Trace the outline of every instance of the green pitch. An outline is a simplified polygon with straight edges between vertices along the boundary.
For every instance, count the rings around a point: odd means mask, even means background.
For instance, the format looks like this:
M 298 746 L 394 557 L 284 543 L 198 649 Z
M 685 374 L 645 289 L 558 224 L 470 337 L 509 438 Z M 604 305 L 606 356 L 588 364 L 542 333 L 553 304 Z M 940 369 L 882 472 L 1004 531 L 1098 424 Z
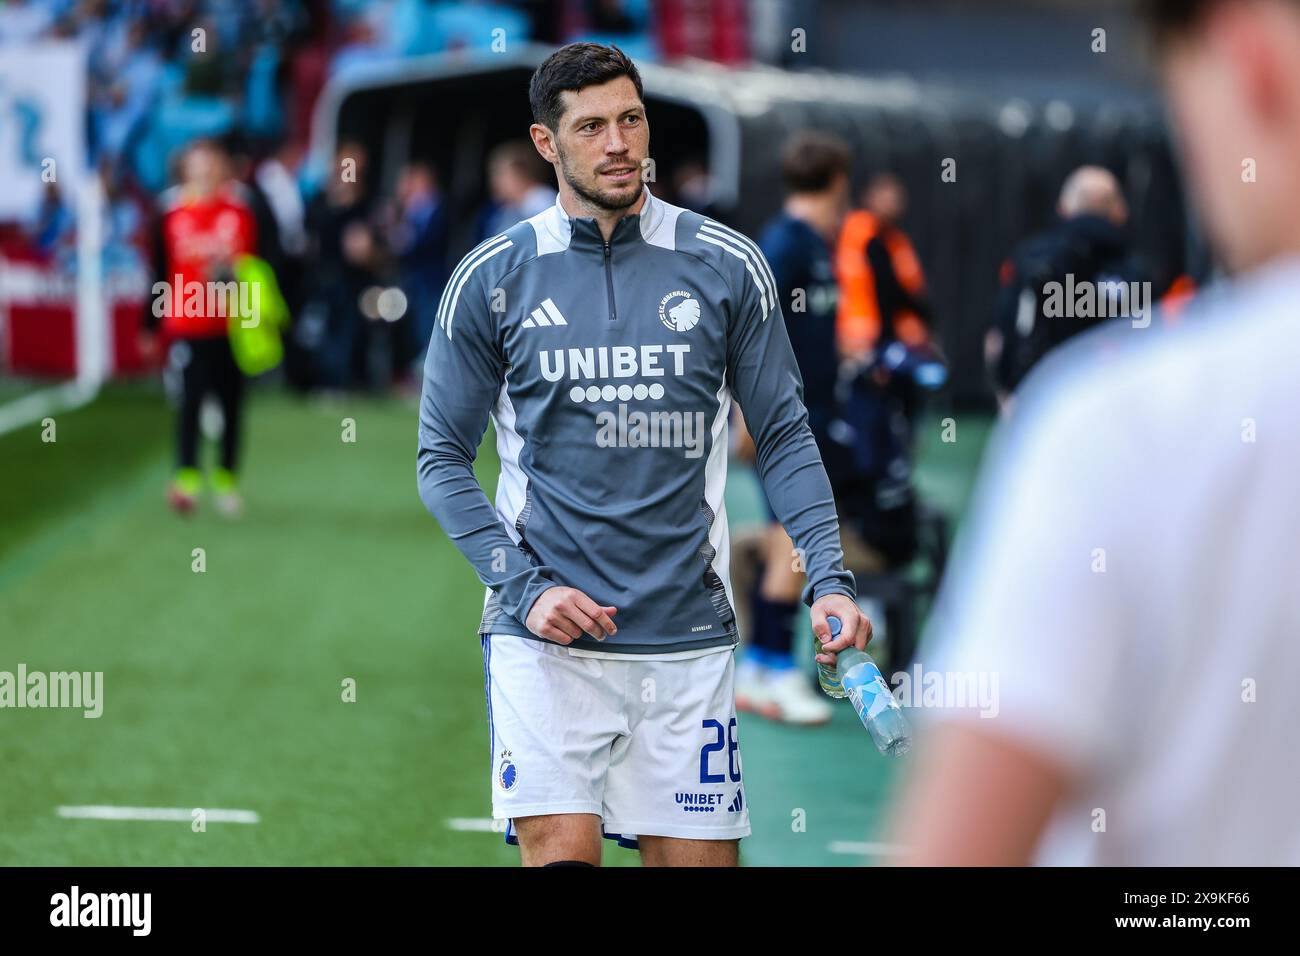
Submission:
M 87 408 L 56 416 L 56 442 L 42 442 L 38 424 L 0 437 L 0 671 L 103 671 L 103 715 L 95 720 L 69 709 L 0 709 L 0 865 L 224 865 L 515 864 L 518 852 L 482 826 L 489 815 L 487 733 L 477 624 L 483 589 L 415 495 L 415 404 L 349 398 L 320 403 L 259 391 L 250 402 L 242 521 L 223 522 L 208 508 L 186 521 L 164 509 L 162 493 L 169 470 L 171 416 L 154 389 L 117 386 Z M 845 705 L 826 729 L 794 730 L 741 715 L 747 793 L 755 835 L 741 845 L 749 865 L 862 863 L 851 844 L 873 841 L 894 777 Z M 959 416 L 959 442 L 940 443 L 937 423 L 925 430 L 922 483 L 937 504 L 962 507 L 988 420 Z M 59 807 L 247 809 L 258 823 L 210 822 L 198 833 L 189 823 L 61 818 Z M 736 526 L 757 515 L 752 474 L 734 469 L 728 493 Z M 490 437 L 480 457 L 480 475 L 492 491 L 497 464 Z M 638 857 L 610 844 L 606 863 L 632 865 Z M 355 421 L 355 442 L 344 442 L 344 418 Z M 355 702 L 344 701 L 344 681 L 355 681 Z

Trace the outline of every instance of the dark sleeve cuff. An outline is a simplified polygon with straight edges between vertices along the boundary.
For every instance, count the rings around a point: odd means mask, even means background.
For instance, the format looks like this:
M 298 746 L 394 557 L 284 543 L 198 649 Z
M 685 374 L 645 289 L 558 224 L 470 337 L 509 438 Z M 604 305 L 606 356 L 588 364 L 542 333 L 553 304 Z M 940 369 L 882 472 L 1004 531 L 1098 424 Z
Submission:
M 853 575 L 848 571 L 840 571 L 819 580 L 816 584 L 810 583 L 806 584 L 803 590 L 802 599 L 803 603 L 810 607 L 819 599 L 829 594 L 843 594 L 856 602 L 857 597 Z

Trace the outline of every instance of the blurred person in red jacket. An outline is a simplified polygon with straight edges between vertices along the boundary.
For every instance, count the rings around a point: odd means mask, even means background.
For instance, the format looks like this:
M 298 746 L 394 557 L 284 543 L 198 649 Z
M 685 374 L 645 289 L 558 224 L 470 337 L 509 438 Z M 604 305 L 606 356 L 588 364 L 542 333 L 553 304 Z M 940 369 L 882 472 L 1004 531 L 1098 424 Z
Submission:
M 161 196 L 155 239 L 153 300 L 146 316 L 146 337 L 141 350 L 154 353 L 153 333 L 160 324 L 166 352 L 164 376 L 170 394 L 177 399 L 176 470 L 166 495 L 177 512 L 188 515 L 196 507 L 203 482 L 199 464 L 200 414 L 205 397 L 213 394 L 219 403 L 222 425 L 219 465 L 210 476 L 218 512 L 234 517 L 243 509 L 236 482 L 238 468 L 245 384 L 232 352 L 228 334 L 231 310 L 241 307 L 239 285 L 234 280 L 235 257 L 256 252 L 256 223 L 240 186 L 232 180 L 227 155 L 217 143 L 201 139 L 187 146 L 179 160 L 179 183 Z

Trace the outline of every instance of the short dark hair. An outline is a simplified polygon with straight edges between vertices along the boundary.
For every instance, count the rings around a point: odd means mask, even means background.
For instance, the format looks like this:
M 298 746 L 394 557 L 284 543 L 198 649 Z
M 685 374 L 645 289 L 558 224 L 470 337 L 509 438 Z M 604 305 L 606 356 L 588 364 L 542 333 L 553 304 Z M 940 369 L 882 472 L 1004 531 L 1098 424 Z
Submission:
M 1212 8 L 1229 0 L 1140 0 L 1138 5 L 1140 18 L 1146 23 L 1153 38 L 1158 45 L 1193 31 Z M 1293 2 L 1294 6 L 1300 9 L 1300 5 Z
M 590 86 L 600 85 L 622 76 L 628 77 L 634 84 L 638 97 L 644 96 L 640 74 L 631 59 L 616 46 L 589 42 L 579 42 L 566 45 L 548 56 L 532 75 L 529 86 L 529 95 L 534 121 L 556 131 L 564 109 L 561 94 L 566 91 L 578 91 Z
M 1140 17 L 1146 24 L 1153 38 L 1158 43 L 1162 43 L 1176 35 L 1189 31 L 1200 19 L 1214 0 L 1143 0 L 1138 4 Z
M 782 151 L 781 172 L 786 191 L 794 193 L 820 192 L 830 187 L 837 174 L 847 175 L 850 167 L 850 152 L 846 143 L 838 137 L 831 134 L 814 131 L 804 131 L 796 134 L 787 141 Z

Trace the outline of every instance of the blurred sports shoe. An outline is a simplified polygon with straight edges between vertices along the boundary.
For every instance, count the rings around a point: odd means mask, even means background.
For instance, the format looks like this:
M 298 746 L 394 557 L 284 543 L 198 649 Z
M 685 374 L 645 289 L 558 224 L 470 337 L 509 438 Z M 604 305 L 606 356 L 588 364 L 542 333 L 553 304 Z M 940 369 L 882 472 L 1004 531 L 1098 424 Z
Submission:
M 735 704 L 738 711 L 753 712 L 774 720 L 778 712 L 771 702 L 771 697 L 767 682 L 767 668 L 750 656 L 746 656 L 737 664 L 735 682 Z
M 201 485 L 201 478 L 198 469 L 192 468 L 182 468 L 177 471 L 167 489 L 166 495 L 169 506 L 179 514 L 189 515 L 196 509 Z
M 237 518 L 243 514 L 243 500 L 236 490 L 235 477 L 233 473 L 225 469 L 218 468 L 213 472 L 212 483 L 217 511 L 225 518 Z
M 783 723 L 798 725 L 817 725 L 827 723 L 832 717 L 832 706 L 830 701 L 812 688 L 802 668 L 795 667 L 782 670 L 769 670 L 766 681 L 767 699 L 767 711 L 759 712 Z

